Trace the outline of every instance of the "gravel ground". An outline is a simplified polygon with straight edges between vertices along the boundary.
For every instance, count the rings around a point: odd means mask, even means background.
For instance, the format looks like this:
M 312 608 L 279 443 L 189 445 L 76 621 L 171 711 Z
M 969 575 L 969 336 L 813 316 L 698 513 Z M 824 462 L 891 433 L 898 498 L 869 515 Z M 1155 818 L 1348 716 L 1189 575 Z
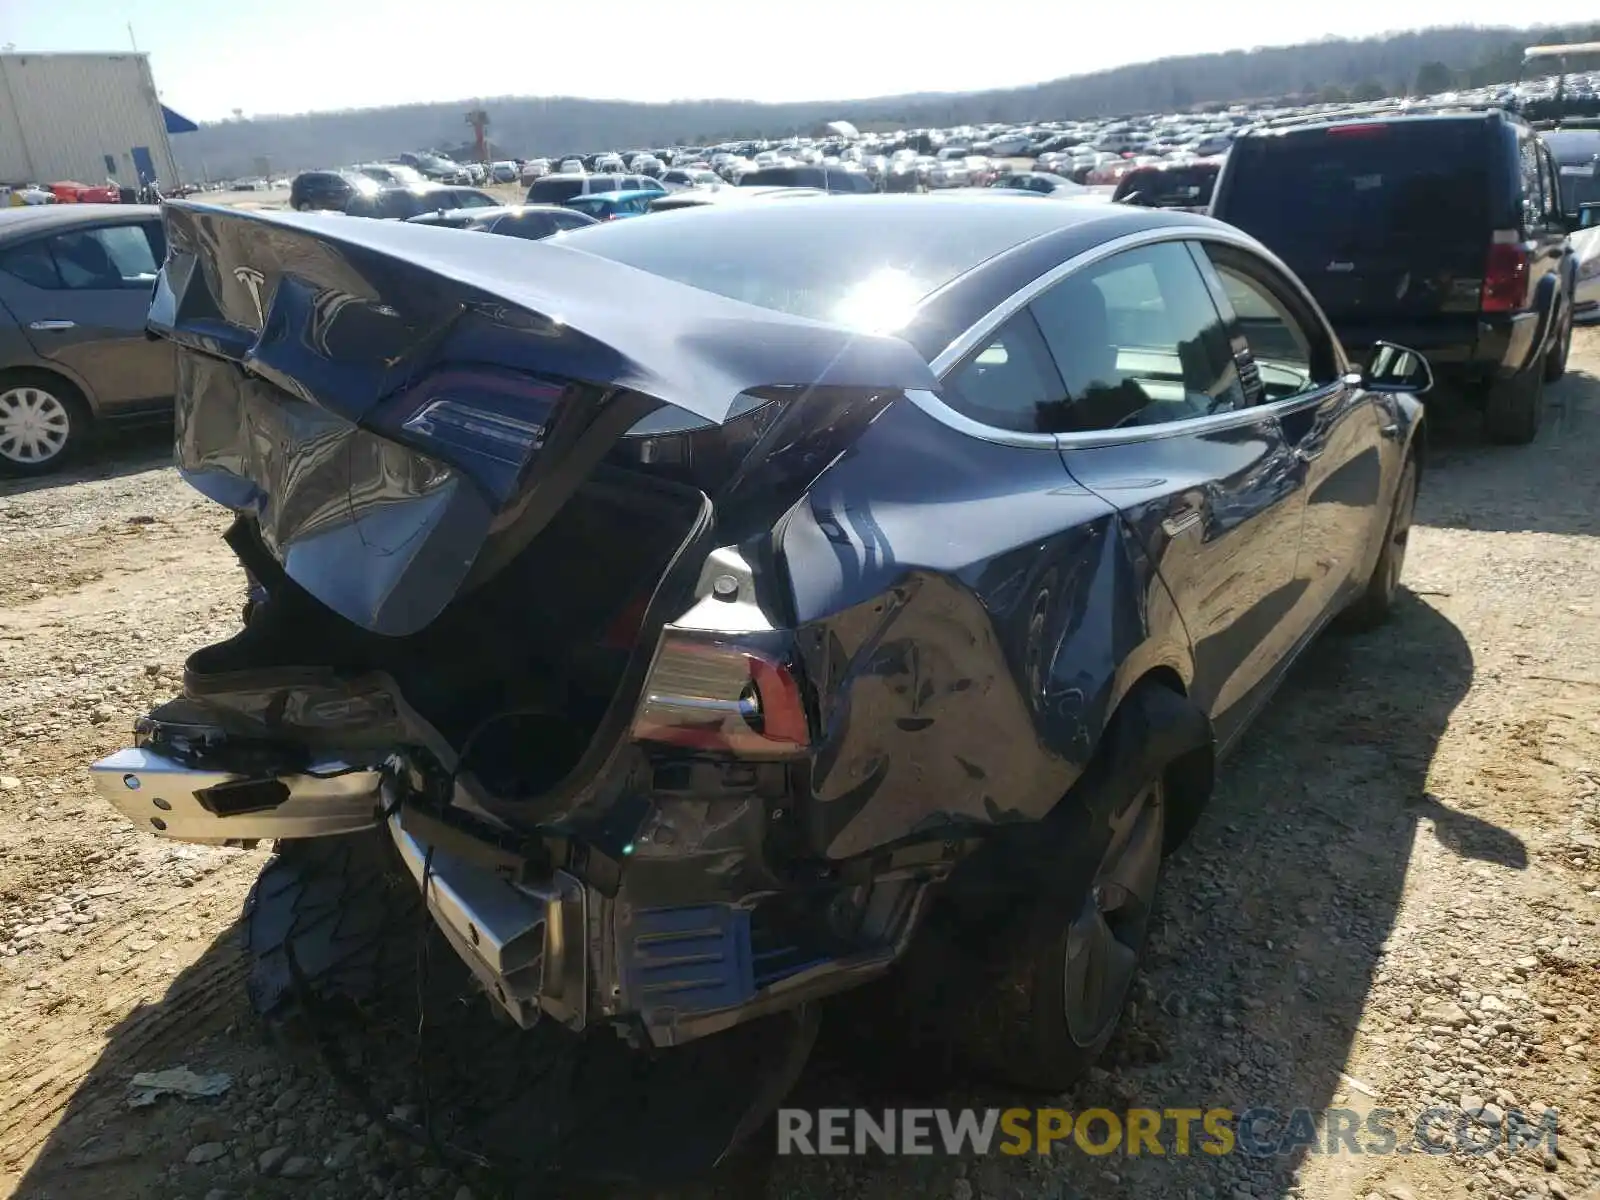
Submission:
M 1312 1198 L 1600 1197 L 1600 521 L 1600 333 L 1581 331 L 1537 447 L 1493 449 L 1462 433 L 1436 436 L 1397 621 L 1373 635 L 1326 638 L 1313 649 L 1222 774 L 1213 805 L 1190 845 L 1170 863 L 1147 973 L 1104 1064 L 1058 1104 L 1066 1108 L 1232 1108 L 1393 1110 L 1402 1129 L 1432 1105 L 1480 1132 L 1508 1109 L 1558 1113 L 1557 1153 L 1186 1155 L 859 1159 L 761 1159 L 679 1196 L 984 1200 Z M 175 690 L 184 655 L 236 627 L 241 578 L 219 541 L 223 516 L 177 481 L 156 438 L 41 485 L 0 489 L 0 941 L 0 1197 L 468 1197 L 474 1184 L 386 1134 L 299 1051 L 278 1047 L 246 1014 L 232 926 L 265 854 L 164 844 L 123 822 L 90 792 L 84 765 L 126 742 L 130 721 Z M 834 1047 L 813 1060 L 795 1103 L 879 1102 L 885 1084 Z M 221 1097 L 127 1106 L 130 1075 L 179 1065 L 232 1078 Z M 951 1080 L 923 1102 L 1002 1106 L 1018 1100 Z M 403 1076 L 405 1056 L 384 1045 L 365 1048 L 374 1075 Z

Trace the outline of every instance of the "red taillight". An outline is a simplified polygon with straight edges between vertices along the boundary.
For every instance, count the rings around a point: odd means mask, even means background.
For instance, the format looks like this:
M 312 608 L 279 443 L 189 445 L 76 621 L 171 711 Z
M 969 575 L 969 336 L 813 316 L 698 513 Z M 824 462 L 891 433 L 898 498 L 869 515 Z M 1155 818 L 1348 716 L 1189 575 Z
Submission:
M 1505 312 L 1522 308 L 1526 305 L 1529 264 L 1528 250 L 1522 242 L 1508 240 L 1498 232 L 1490 246 L 1485 267 L 1480 307 L 1482 312 Z
M 1331 126 L 1326 129 L 1326 136 L 1348 138 L 1381 136 L 1387 132 L 1387 126 L 1382 123 L 1370 122 Z
M 788 665 L 733 638 L 691 634 L 668 627 L 663 635 L 633 722 L 634 739 L 702 751 L 757 758 L 786 758 L 804 753 L 810 746 L 810 728 L 798 681 Z

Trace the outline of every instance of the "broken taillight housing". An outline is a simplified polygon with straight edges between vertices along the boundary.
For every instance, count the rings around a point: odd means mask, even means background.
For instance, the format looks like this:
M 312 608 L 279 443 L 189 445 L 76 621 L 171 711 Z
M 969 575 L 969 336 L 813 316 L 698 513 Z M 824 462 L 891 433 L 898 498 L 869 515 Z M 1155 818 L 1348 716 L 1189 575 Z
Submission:
M 733 637 L 693 633 L 668 627 L 663 634 L 633 721 L 632 735 L 636 740 L 704 752 L 750 758 L 785 758 L 804 754 L 811 744 L 810 725 L 798 678 L 788 663 L 776 654 Z

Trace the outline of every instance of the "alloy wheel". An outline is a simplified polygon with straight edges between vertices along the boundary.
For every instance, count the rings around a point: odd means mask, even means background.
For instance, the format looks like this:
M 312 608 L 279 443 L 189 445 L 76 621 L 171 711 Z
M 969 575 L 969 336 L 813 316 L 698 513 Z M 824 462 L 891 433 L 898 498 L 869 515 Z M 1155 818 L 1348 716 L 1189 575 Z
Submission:
M 1164 788 L 1157 779 L 1145 785 L 1113 822 L 1113 836 L 1101 859 L 1082 909 L 1069 926 L 1066 945 L 1064 1001 L 1067 1030 L 1078 1047 L 1098 1045 L 1118 1018 L 1136 970 L 1153 907 L 1163 848 Z
M 36 386 L 24 385 L 0 392 L 0 458 L 24 466 L 37 466 L 48 462 L 63 453 L 72 432 L 70 413 L 60 399 L 49 391 Z

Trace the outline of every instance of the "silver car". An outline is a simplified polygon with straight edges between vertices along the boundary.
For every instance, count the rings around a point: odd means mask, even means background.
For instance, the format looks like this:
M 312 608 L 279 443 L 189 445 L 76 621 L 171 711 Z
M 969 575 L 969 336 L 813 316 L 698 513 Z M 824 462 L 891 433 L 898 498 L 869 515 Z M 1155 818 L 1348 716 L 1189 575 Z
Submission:
M 93 424 L 169 415 L 176 383 L 173 346 L 146 338 L 145 321 L 157 273 L 167 249 L 157 206 L 74 204 L 11 209 L 0 213 L 0 472 L 40 475 L 61 465 L 84 440 Z

